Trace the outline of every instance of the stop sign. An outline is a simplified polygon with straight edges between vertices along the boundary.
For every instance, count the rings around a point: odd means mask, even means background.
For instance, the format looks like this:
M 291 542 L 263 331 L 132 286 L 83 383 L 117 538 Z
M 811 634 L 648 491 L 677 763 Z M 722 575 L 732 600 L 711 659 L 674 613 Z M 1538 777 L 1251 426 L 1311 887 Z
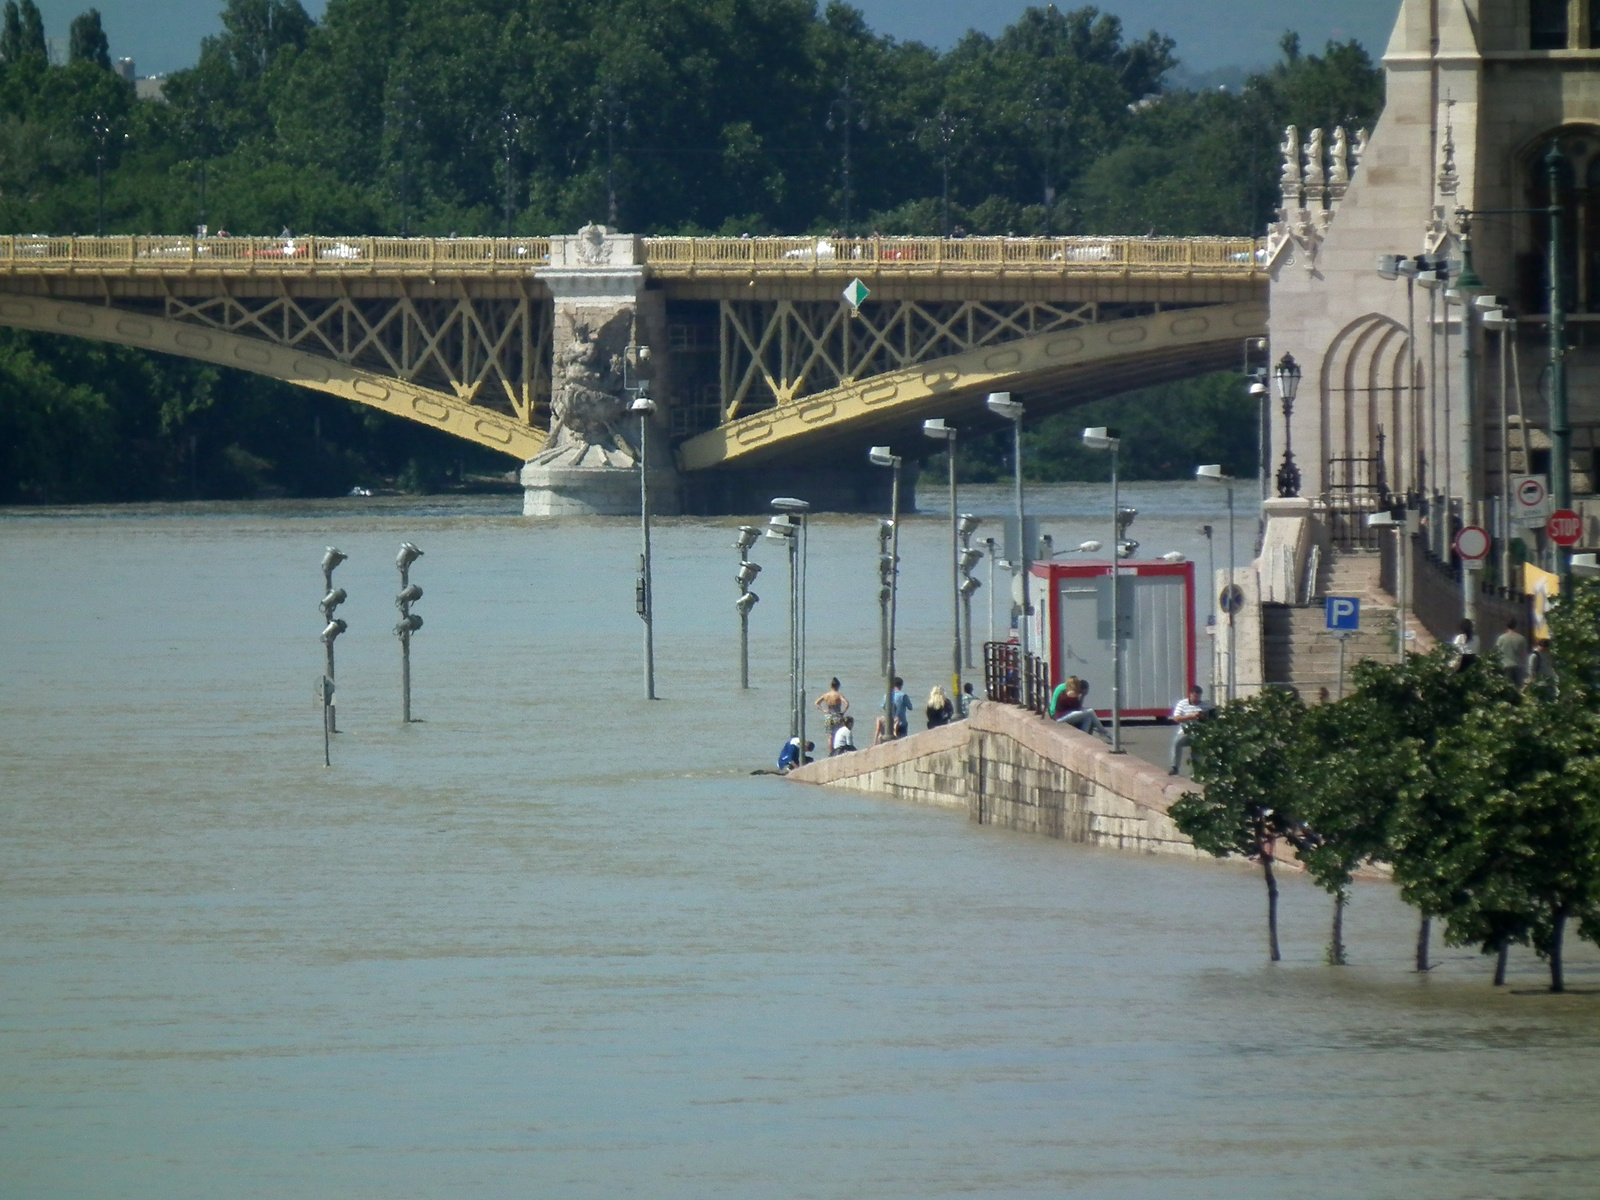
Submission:
M 1569 547 L 1577 544 L 1581 537 L 1582 521 L 1577 513 L 1569 509 L 1561 509 L 1553 513 L 1548 520 L 1546 530 L 1550 539 L 1560 545 Z

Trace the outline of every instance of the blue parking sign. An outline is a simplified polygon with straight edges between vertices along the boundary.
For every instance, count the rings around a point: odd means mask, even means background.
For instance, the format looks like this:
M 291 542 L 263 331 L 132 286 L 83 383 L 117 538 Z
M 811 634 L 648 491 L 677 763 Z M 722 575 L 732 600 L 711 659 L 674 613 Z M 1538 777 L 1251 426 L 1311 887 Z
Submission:
M 1358 631 L 1360 627 L 1360 602 L 1358 598 L 1328 596 L 1326 600 L 1326 628 L 1331 631 L 1344 632 Z

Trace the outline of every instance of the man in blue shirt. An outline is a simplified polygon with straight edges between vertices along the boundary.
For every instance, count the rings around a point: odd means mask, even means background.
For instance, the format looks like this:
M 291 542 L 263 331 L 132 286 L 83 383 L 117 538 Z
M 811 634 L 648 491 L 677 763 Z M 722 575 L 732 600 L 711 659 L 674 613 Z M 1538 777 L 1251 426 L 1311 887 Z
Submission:
M 913 703 L 904 690 L 903 678 L 896 676 L 891 694 L 891 711 L 893 718 L 893 738 L 905 737 L 909 731 L 909 720 Z
M 777 761 L 777 768 L 780 773 L 784 773 L 802 764 L 798 737 L 792 737 L 784 744 Z M 808 752 L 814 750 L 814 743 L 807 742 L 805 747 Z M 811 761 L 808 756 L 804 761 Z

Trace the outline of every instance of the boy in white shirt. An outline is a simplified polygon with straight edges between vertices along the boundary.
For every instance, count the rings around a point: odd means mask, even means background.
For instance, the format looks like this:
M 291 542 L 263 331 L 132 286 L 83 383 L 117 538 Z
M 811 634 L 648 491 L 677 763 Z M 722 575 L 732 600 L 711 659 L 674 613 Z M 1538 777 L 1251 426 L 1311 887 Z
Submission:
M 834 733 L 830 754 L 835 755 L 854 751 L 853 732 L 854 721 L 853 717 L 845 716 L 841 724 Z
M 1172 743 L 1169 775 L 1177 776 L 1180 771 L 1183 750 L 1190 746 L 1189 729 L 1191 723 L 1205 715 L 1205 710 L 1201 703 L 1202 689 L 1196 684 L 1190 688 L 1187 696 L 1175 705 L 1170 718 L 1178 726 Z

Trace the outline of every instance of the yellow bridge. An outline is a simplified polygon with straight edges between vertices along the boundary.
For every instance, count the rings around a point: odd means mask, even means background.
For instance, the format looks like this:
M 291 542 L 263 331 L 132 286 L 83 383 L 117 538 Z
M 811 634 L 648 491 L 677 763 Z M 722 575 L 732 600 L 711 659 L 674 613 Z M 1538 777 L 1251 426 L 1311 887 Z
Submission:
M 648 287 L 665 293 L 664 388 L 679 467 L 688 471 L 834 459 L 844 450 L 904 434 L 928 416 L 960 417 L 993 389 L 1017 392 L 1038 412 L 1237 364 L 1244 339 L 1265 334 L 1267 277 L 1262 243 L 1249 239 L 1067 238 L 651 238 L 641 239 L 638 266 Z M 116 342 L 266 374 L 415 420 L 525 461 L 543 448 L 550 425 L 553 298 L 547 279 L 554 239 L 299 237 L 15 237 L 0 238 L 0 325 Z M 840 293 L 853 278 L 871 291 L 857 310 Z

